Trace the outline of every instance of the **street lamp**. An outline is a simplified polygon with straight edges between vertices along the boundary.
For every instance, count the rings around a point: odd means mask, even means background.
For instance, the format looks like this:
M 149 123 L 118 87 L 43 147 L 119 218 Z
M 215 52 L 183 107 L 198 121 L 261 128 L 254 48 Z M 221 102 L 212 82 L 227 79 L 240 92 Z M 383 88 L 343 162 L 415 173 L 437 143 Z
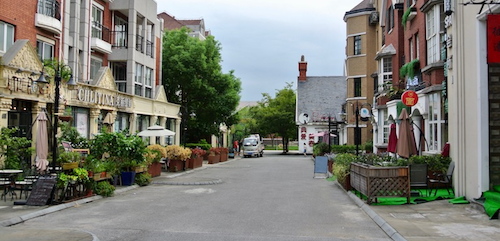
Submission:
M 356 99 L 356 104 L 355 115 L 356 119 L 355 124 L 356 125 L 355 130 L 355 136 L 356 154 L 358 157 L 359 153 L 359 146 L 361 143 L 361 131 L 359 126 L 359 122 L 360 116 L 363 120 L 364 121 L 371 116 L 371 111 L 364 108 L 362 109 L 363 113 L 361 115 L 359 107 L 360 105 L 358 101 Z M 371 105 L 368 103 L 362 103 L 361 106 L 368 105 L 370 108 L 371 109 Z
M 58 151 L 57 144 L 58 119 L 58 112 L 60 93 L 61 73 L 64 68 L 70 68 L 70 77 L 67 83 L 68 86 L 76 86 L 77 84 L 75 80 L 73 79 L 72 70 L 70 66 L 57 64 L 57 66 L 50 64 L 48 65 L 53 68 L 55 72 L 55 78 L 54 76 L 55 86 L 55 98 L 54 103 L 53 126 L 53 140 L 52 153 L 53 151 L 52 158 L 53 158 L 52 163 L 52 172 L 56 173 L 56 163 Z M 45 64 L 42 69 L 41 74 L 39 78 L 35 83 L 44 85 L 49 83 L 44 76 L 44 72 Z

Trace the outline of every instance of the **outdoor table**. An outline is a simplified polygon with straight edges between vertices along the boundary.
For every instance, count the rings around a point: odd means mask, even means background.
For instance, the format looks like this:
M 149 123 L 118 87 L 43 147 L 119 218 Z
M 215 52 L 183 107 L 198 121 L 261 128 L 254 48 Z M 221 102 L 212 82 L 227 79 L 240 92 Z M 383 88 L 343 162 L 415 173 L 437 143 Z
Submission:
M 6 184 L 3 192 L 1 197 L 5 199 L 3 200 L 6 201 L 7 195 L 10 192 L 12 198 L 12 200 L 14 195 L 18 196 L 17 195 L 15 192 L 15 182 L 17 178 L 18 174 L 22 173 L 24 171 L 20 170 L 10 169 L 6 169 L 4 170 L 0 170 L 0 178 L 4 178 L 8 179 L 10 183 Z

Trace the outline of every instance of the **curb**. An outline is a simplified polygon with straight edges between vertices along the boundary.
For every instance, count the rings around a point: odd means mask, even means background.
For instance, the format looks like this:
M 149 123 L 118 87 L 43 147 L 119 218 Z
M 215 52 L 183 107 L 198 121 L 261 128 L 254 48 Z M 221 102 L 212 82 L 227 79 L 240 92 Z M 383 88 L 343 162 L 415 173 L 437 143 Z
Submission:
M 337 182 L 336 183 L 337 185 L 344 190 L 347 194 L 356 204 L 359 207 L 381 228 L 392 240 L 399 241 L 407 241 L 406 239 L 391 226 L 381 217 L 367 205 L 367 204 L 352 193 L 347 191 Z

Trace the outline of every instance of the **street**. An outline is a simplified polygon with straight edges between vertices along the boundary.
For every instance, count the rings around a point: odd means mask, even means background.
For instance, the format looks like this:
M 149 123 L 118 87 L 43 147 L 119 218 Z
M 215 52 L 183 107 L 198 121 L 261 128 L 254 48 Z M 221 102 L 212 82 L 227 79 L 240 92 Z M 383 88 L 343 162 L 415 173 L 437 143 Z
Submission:
M 92 233 L 101 240 L 270 240 L 391 240 L 334 182 L 313 178 L 313 170 L 314 164 L 310 156 L 296 155 L 282 155 L 265 153 L 263 158 L 243 158 L 216 165 L 168 180 L 181 182 L 220 180 L 211 185 L 169 185 L 161 181 L 146 187 L 137 188 L 116 196 L 99 200 L 29 220 L 15 227 L 19 228 L 78 229 Z M 158 181 L 163 177 L 152 179 Z

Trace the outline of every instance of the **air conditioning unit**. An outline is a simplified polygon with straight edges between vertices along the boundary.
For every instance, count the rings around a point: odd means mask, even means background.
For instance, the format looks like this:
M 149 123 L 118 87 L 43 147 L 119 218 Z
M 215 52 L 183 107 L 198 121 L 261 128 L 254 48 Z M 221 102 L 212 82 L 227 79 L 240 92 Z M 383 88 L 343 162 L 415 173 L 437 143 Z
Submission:
M 376 25 L 379 21 L 379 13 L 377 12 L 372 12 L 370 15 L 369 20 L 369 24 L 372 25 Z

